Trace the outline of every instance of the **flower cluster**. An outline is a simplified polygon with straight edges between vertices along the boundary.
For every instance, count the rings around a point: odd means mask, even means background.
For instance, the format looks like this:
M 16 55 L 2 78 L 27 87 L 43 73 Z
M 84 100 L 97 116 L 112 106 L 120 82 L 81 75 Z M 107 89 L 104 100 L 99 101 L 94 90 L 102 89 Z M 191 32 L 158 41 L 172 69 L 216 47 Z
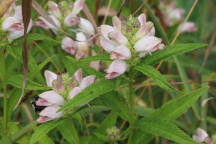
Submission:
M 57 33 L 60 28 L 64 28 L 70 31 L 75 33 L 75 39 L 74 41 L 71 37 L 65 36 L 62 40 L 61 46 L 63 50 L 70 54 L 75 56 L 76 59 L 79 59 L 88 57 L 89 53 L 89 46 L 91 46 L 93 42 L 93 38 L 92 38 L 95 34 L 95 30 L 91 22 L 84 18 L 78 16 L 79 12 L 80 13 L 84 6 L 84 0 L 76 0 L 72 6 L 73 6 L 71 9 L 71 4 L 64 1 L 58 4 L 53 1 L 49 1 L 48 4 L 48 9 L 49 17 L 51 18 L 55 25 L 52 24 L 48 22 L 45 18 L 41 17 L 39 17 L 39 21 L 36 22 L 36 25 L 41 27 L 45 29 L 50 29 L 55 33 Z
M 24 26 L 22 16 L 22 10 L 21 5 L 16 6 L 15 3 L 12 3 L 12 4 L 8 11 L 4 16 L 4 20 L 2 24 L 2 31 L 9 32 L 8 36 L 7 36 L 9 40 L 17 39 L 18 38 L 24 35 Z M 31 30 L 33 23 L 31 19 L 27 30 L 28 33 Z
M 82 71 L 81 69 L 80 69 L 76 71 L 72 77 L 70 77 L 66 74 L 60 75 L 58 75 L 50 71 L 45 71 L 44 75 L 45 75 L 46 82 L 47 86 L 51 87 L 53 89 L 42 93 L 37 96 L 34 97 L 34 101 L 32 103 L 35 110 L 35 111 L 39 112 L 39 117 L 37 121 L 40 123 L 42 123 L 55 119 L 62 117 L 65 113 L 63 111 L 57 112 L 65 102 L 73 98 L 88 86 L 95 82 L 95 77 L 94 75 L 90 75 L 83 78 Z
M 160 2 L 160 6 L 159 7 L 162 13 L 165 24 L 170 27 L 182 22 L 183 20 L 183 16 L 185 12 L 184 9 L 180 8 L 176 8 L 176 6 L 174 2 L 172 2 L 167 5 L 166 5 L 162 2 Z M 195 32 L 197 31 L 197 27 L 196 26 L 193 22 L 187 22 L 183 25 L 184 24 L 180 24 L 179 28 L 181 28 L 181 32 Z
M 108 69 L 106 71 L 107 75 L 106 76 L 107 79 L 111 79 L 116 77 L 124 73 L 127 69 L 127 62 L 132 64 L 138 59 L 157 50 L 163 49 L 164 45 L 161 39 L 156 37 L 155 36 L 155 29 L 153 23 L 149 21 L 146 21 L 146 17 L 145 14 L 140 14 L 137 19 L 130 17 L 128 22 L 126 24 L 122 24 L 122 23 L 119 18 L 115 17 L 113 17 L 113 26 L 107 25 L 101 25 L 99 29 L 100 33 L 100 44 L 103 49 L 107 52 L 110 53 L 110 57 L 113 61 L 110 65 Z

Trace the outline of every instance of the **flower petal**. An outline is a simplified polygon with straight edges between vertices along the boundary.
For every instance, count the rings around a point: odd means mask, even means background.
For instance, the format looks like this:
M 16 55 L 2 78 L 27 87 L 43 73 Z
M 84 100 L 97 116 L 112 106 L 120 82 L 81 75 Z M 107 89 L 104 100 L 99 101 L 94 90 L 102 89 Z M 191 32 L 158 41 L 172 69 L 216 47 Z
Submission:
M 109 53 L 115 49 L 117 45 L 118 44 L 114 42 L 105 38 L 102 36 L 100 36 L 100 44 L 103 49 Z
M 60 106 L 58 106 L 52 105 L 54 106 L 49 106 L 42 110 L 39 114 L 40 116 L 38 120 L 36 121 L 40 122 L 44 122 L 55 119 L 59 118 L 63 116 L 63 111 L 59 112 L 57 112 L 60 108 Z
M 72 10 L 72 12 L 75 16 L 76 15 L 83 9 L 85 2 L 85 0 L 76 0 L 74 4 L 74 6 Z
M 48 1 L 48 4 L 49 14 L 53 15 L 58 18 L 61 18 L 61 14 L 58 4 L 53 1 Z
M 75 15 L 72 13 L 71 13 L 65 17 L 64 22 L 65 25 L 68 26 L 78 25 L 80 22 L 80 18 Z
M 121 31 L 121 20 L 116 16 L 115 15 L 112 19 L 113 27 L 118 30 Z
M 131 57 L 131 53 L 129 49 L 130 48 L 125 47 L 127 46 L 121 45 L 117 47 L 115 48 L 117 49 L 115 49 L 111 52 L 110 57 L 112 59 L 120 59 L 118 60 L 130 59 Z
M 80 18 L 79 29 L 80 27 L 81 31 L 89 35 L 90 35 L 90 36 L 95 34 L 95 31 L 93 26 L 90 21 L 86 20 L 88 19 Z
M 79 87 L 75 87 L 70 91 L 69 95 L 69 99 L 72 99 L 73 98 L 83 90 Z
M 83 76 L 83 74 L 82 69 L 78 69 L 74 74 L 75 79 L 80 83 L 81 83 Z
M 76 42 L 69 37 L 66 37 L 62 40 L 61 45 L 62 49 L 69 53 L 69 54 L 74 55 L 76 51 L 77 47 L 77 46 Z
M 44 73 L 44 74 L 46 81 L 47 86 L 52 87 L 53 85 L 52 84 L 54 80 L 57 80 L 57 74 L 54 73 L 48 70 L 47 69 Z
M 135 43 L 134 48 L 137 52 L 151 52 L 153 51 L 155 46 L 156 46 L 163 41 L 159 38 L 152 36 L 146 36 L 144 37 Z
M 84 89 L 93 83 L 94 83 L 95 79 L 96 76 L 94 75 L 90 75 L 88 76 L 83 78 L 83 79 L 80 84 L 80 88 L 83 89 Z
M 114 60 L 110 65 L 108 69 L 106 70 L 107 76 L 106 74 L 106 79 L 111 79 L 116 77 L 122 74 L 126 71 L 127 67 L 127 65 L 125 61 L 119 60 Z
M 63 105 L 64 103 L 64 98 L 60 95 L 54 91 L 52 89 L 51 91 L 47 91 L 42 93 L 43 94 L 37 95 L 41 98 L 42 98 L 48 102 L 49 104 L 54 105 Z
M 138 20 L 141 26 L 144 26 L 146 22 L 146 15 L 143 13 L 138 16 Z

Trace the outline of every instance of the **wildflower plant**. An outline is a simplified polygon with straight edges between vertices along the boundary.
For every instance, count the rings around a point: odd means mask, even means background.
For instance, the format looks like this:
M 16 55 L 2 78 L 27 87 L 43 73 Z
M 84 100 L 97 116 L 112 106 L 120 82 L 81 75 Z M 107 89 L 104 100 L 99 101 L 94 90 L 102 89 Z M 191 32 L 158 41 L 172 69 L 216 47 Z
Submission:
M 127 0 L 106 1 L 90 0 L 60 0 L 56 1 L 46 0 L 41 1 L 35 0 L 1 0 L 0 6 L 0 59 L 0 144 L 10 144 L 14 143 L 23 144 L 45 144 L 61 143 L 70 144 L 155 144 L 175 143 L 184 144 L 215 144 L 215 85 L 214 59 L 215 35 L 213 24 L 215 24 L 214 18 L 211 17 L 214 12 L 214 6 L 212 0 L 195 1 L 191 7 L 191 2 L 178 0 L 174 2 L 170 0 L 151 1 Z

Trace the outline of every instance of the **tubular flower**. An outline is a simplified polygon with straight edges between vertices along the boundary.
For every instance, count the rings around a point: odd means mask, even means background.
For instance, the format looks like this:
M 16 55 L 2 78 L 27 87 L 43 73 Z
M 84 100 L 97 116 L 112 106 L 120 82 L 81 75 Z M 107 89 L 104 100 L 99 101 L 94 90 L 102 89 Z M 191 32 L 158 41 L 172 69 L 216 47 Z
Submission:
M 197 131 L 196 135 L 193 135 L 193 139 L 197 142 L 201 143 L 205 141 L 208 137 L 208 135 L 206 131 L 200 128 L 198 128 Z
M 163 19 L 166 25 L 170 27 L 182 22 L 183 20 L 183 16 L 185 12 L 184 9 L 180 8 L 176 8 L 175 2 L 172 2 L 167 5 L 166 5 L 162 2 L 160 2 L 160 6 L 159 7 L 162 13 L 163 17 Z M 180 29 L 182 26 L 182 32 L 181 30 L 182 34 L 184 32 L 195 32 L 197 31 L 197 27 L 196 27 L 195 23 L 191 22 L 187 22 L 183 27 L 182 24 L 179 24 L 181 25 L 177 28 Z
M 24 26 L 22 16 L 22 9 L 20 5 L 19 6 L 15 6 L 13 7 L 14 11 L 13 15 L 11 16 L 5 17 L 5 19 L 2 24 L 2 30 L 8 32 L 9 32 L 8 37 L 9 41 L 10 40 L 16 39 L 23 36 L 24 34 Z M 28 33 L 31 30 L 32 26 L 32 21 L 31 19 L 27 30 Z
M 83 78 L 82 75 L 82 71 L 79 69 L 75 75 L 74 75 L 75 77 L 78 81 L 78 85 L 72 89 L 69 93 L 69 98 L 71 99 L 73 98 L 78 94 L 84 89 L 90 85 L 95 82 L 95 75 L 90 75 Z
M 71 99 L 83 90 L 88 86 L 95 82 L 95 77 L 94 75 L 90 75 L 83 78 L 81 69 L 80 69 L 76 71 L 72 77 L 70 77 L 66 74 L 64 74 L 60 76 L 50 71 L 46 70 L 44 74 L 47 86 L 51 87 L 53 89 L 42 93 L 37 96 L 34 96 L 33 99 L 32 104 L 36 112 L 38 112 L 39 118 L 36 120 L 40 123 L 43 123 L 52 120 L 57 119 L 63 116 L 64 115 L 64 111 L 62 111 L 58 112 L 58 111 L 62 106 L 66 102 L 70 99 Z
M 145 14 L 140 14 L 137 19 L 130 17 L 128 23 L 123 25 L 118 17 L 113 17 L 113 26 L 107 25 L 101 25 L 99 29 L 100 33 L 100 44 L 103 49 L 110 54 L 110 59 L 114 60 L 106 71 L 107 75 L 106 76 L 107 79 L 111 79 L 117 77 L 122 74 L 127 70 L 127 62 L 132 63 L 136 59 L 140 57 L 144 57 L 146 54 L 150 54 L 155 51 L 163 49 L 164 45 L 161 39 L 154 36 L 155 34 L 155 29 L 153 23 L 149 21 L 146 21 L 146 17 Z
M 91 53 L 89 53 L 90 49 L 90 47 L 94 44 L 94 40 L 95 30 L 91 22 L 85 18 L 79 17 L 79 14 L 83 8 L 85 3 L 85 0 L 77 0 L 72 4 L 68 3 L 67 1 L 63 1 L 58 4 L 53 1 L 48 1 L 48 13 L 50 18 L 52 19 L 53 23 L 52 23 L 48 21 L 44 18 L 42 17 L 38 17 L 38 21 L 34 23 L 36 26 L 40 26 L 46 30 L 51 29 L 56 35 L 60 29 L 73 32 L 76 36 L 74 38 L 66 37 L 63 38 L 61 44 L 62 49 L 69 54 L 75 56 L 75 58 L 79 60 L 80 59 L 88 57 Z M 91 66 L 97 70 L 100 63 L 97 62 L 97 66 L 93 65 L 89 65 Z

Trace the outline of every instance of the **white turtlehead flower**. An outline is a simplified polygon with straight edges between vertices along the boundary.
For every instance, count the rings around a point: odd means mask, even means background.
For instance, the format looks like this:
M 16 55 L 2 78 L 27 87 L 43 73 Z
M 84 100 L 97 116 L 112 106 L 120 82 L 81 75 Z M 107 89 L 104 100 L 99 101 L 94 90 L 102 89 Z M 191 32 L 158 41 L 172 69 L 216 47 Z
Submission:
M 78 26 L 81 30 L 83 32 L 90 36 L 94 35 L 95 33 L 95 31 L 93 26 L 91 22 L 84 18 L 80 18 L 80 24 L 79 22 Z
M 208 138 L 208 135 L 206 131 L 201 128 L 198 128 L 197 131 L 196 135 L 193 135 L 193 139 L 197 142 L 201 143 L 205 141 L 206 138 Z
M 69 94 L 69 98 L 71 99 L 81 92 L 83 90 L 90 85 L 95 82 L 95 80 L 96 76 L 94 75 L 90 75 L 83 78 L 82 77 L 82 73 L 81 69 L 78 69 L 74 74 L 75 78 L 79 83 L 80 84 L 76 87 L 75 87 L 71 90 Z
M 130 48 L 125 47 L 127 46 L 121 45 L 117 47 L 112 51 L 111 50 L 110 57 L 112 59 L 117 59 L 121 60 L 130 59 L 131 57 L 131 53 L 129 49 Z
M 57 80 L 57 74 L 55 74 L 55 73 L 48 70 L 47 69 L 44 73 L 45 78 L 47 86 L 52 87 L 53 87 L 53 81 L 56 80 Z
M 106 79 L 111 79 L 117 77 L 125 72 L 127 68 L 127 65 L 125 61 L 119 60 L 114 60 L 110 65 L 108 69 L 106 70 L 107 76 L 106 74 Z
M 62 40 L 61 45 L 62 49 L 66 51 L 68 53 L 72 55 L 75 55 L 77 49 L 77 45 L 75 41 L 69 37 L 66 37 Z
M 39 114 L 39 119 L 38 117 L 37 122 L 42 123 L 52 120 L 57 119 L 63 116 L 63 111 L 57 112 L 60 108 L 60 106 L 54 105 L 50 106 L 49 106 L 43 109 Z
M 76 38 L 77 42 L 76 40 L 77 47 L 77 51 L 75 55 L 75 58 L 78 59 L 84 58 L 88 57 L 89 53 L 89 44 L 88 44 L 86 35 L 82 32 L 78 32 L 77 34 L 76 32 Z
M 150 53 L 154 51 L 155 51 L 158 45 L 161 44 L 162 40 L 159 38 L 152 36 L 144 36 L 143 38 L 139 40 L 135 43 L 134 48 L 137 52 L 143 52 Z
M 63 105 L 64 103 L 64 98 L 60 95 L 54 91 L 52 90 L 48 91 L 42 93 L 38 95 L 39 97 L 40 98 L 36 101 L 36 105 L 39 106 L 43 106 L 58 105 Z
M 183 25 L 182 23 L 178 28 L 179 30 L 181 27 L 181 31 L 182 33 L 187 32 L 196 32 L 197 31 L 197 27 L 196 27 L 195 23 L 191 22 L 187 22 Z
M 48 1 L 48 9 L 49 9 L 48 13 L 51 15 L 53 15 L 58 18 L 61 18 L 61 12 L 59 8 L 58 4 L 53 1 Z
M 12 16 L 6 17 L 2 24 L 2 31 L 6 31 L 9 32 L 8 37 L 7 35 L 8 39 L 14 40 L 12 39 L 16 39 L 24 35 L 24 26 L 22 18 L 22 10 L 20 4 L 19 6 L 15 6 L 14 9 L 14 15 Z M 27 33 L 31 30 L 33 24 L 31 19 L 30 22 L 28 26 Z
M 75 15 L 79 14 L 82 9 L 83 9 L 85 2 L 85 0 L 76 0 L 73 6 L 72 13 Z
M 50 29 L 56 34 L 59 29 L 61 26 L 61 25 L 58 19 L 53 15 L 49 15 L 50 19 L 51 18 L 55 25 L 52 24 L 48 22 L 45 18 L 40 16 L 38 19 L 40 20 L 36 22 L 36 25 L 41 27 L 45 29 Z

